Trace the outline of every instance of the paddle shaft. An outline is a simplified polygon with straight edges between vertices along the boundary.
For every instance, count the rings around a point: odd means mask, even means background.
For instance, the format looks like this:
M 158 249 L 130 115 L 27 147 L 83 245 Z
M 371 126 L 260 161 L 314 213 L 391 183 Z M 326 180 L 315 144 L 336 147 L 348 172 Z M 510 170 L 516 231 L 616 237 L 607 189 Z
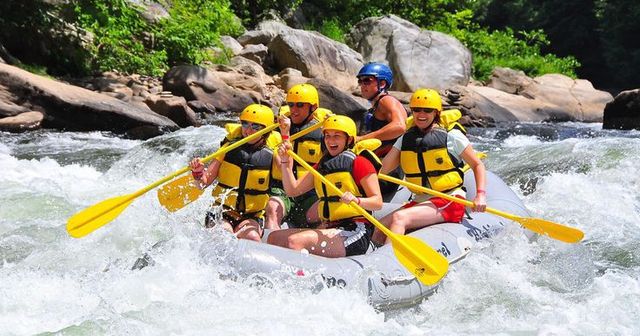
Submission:
M 503 217 L 519 223 L 528 229 L 540 234 L 546 235 L 552 238 L 569 243 L 576 243 L 583 239 L 584 234 L 581 230 L 550 221 L 536 218 L 526 217 L 521 217 L 492 208 L 487 207 L 486 212 Z M 406 186 L 412 189 L 421 191 L 454 202 L 462 204 L 469 207 L 473 207 L 475 203 L 458 198 L 418 185 L 383 174 L 379 174 L 379 179 Z
M 314 177 L 320 179 L 323 183 L 325 185 L 335 193 L 342 196 L 342 191 L 306 162 L 291 150 L 288 150 L 288 154 L 296 161 L 308 171 L 312 173 Z M 362 215 L 373 224 L 380 230 L 388 237 L 398 243 L 403 244 L 402 241 L 397 239 L 395 233 L 394 233 L 380 222 L 363 208 L 354 201 L 351 201 L 350 204 L 353 207 Z
M 444 256 L 422 241 L 414 237 L 396 234 L 387 228 L 364 209 L 352 200 L 349 204 L 371 223 L 385 234 L 391 241 L 394 254 L 400 263 L 422 283 L 426 285 L 432 285 L 438 282 L 447 272 L 449 265 L 448 261 Z M 291 150 L 287 150 L 289 155 L 316 178 L 320 179 L 324 185 L 337 195 L 342 195 L 343 192 L 316 170 L 303 160 Z
M 86 220 L 67 228 L 69 231 L 77 229 L 101 217 L 114 209 L 130 202 L 134 199 L 159 186 L 190 170 L 190 166 L 187 166 L 170 174 L 143 188 L 129 195 L 111 206 L 100 211 L 98 211 Z M 203 162 L 207 162 L 218 156 L 226 153 L 254 139 L 274 130 L 280 125 L 274 124 L 234 143 L 220 149 L 214 153 L 202 159 Z M 82 211 L 86 211 L 92 208 L 89 208 Z
M 417 190 L 454 202 L 462 204 L 468 207 L 474 207 L 475 205 L 473 202 L 459 198 L 431 189 L 418 185 L 402 180 L 395 178 L 385 174 L 381 173 L 378 175 L 379 179 L 391 182 L 396 184 L 405 186 L 415 190 Z M 487 207 L 486 212 L 492 213 L 496 215 L 515 220 L 516 216 L 508 213 L 503 212 L 499 210 Z

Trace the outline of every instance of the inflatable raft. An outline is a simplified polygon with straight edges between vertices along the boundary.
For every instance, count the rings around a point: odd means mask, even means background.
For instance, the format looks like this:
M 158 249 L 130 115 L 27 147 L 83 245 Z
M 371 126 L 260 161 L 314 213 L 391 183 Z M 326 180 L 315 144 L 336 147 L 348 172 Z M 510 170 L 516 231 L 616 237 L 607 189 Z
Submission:
M 266 244 L 245 240 L 239 240 L 234 252 L 225 256 L 225 260 L 231 264 L 240 275 L 283 273 L 295 274 L 301 276 L 321 276 L 329 286 L 336 286 L 360 290 L 366 293 L 372 305 L 380 309 L 391 309 L 415 304 L 434 293 L 439 285 L 426 286 L 421 283 L 398 262 L 390 245 L 386 245 L 368 254 L 342 258 L 326 258 Z M 420 239 L 446 257 L 452 266 L 464 258 L 473 248 L 478 241 L 495 235 L 512 221 L 486 213 L 469 212 L 470 218 L 466 217 L 461 224 L 451 223 L 444 223 L 431 226 L 412 232 L 411 235 Z M 487 171 L 487 202 L 489 206 L 521 216 L 529 216 L 525 206 L 510 188 L 499 177 Z M 387 203 L 384 208 L 373 214 L 378 218 L 395 209 L 408 199 L 409 193 L 406 189 L 397 193 L 391 203 Z M 467 172 L 465 178 L 468 199 L 472 200 L 475 196 L 475 183 L 472 172 Z

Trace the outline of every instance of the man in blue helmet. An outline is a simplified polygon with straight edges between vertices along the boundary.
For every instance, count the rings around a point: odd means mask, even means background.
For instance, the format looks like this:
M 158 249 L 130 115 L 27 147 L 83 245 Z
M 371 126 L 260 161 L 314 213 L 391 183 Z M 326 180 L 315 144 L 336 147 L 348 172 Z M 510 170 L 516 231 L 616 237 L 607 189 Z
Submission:
M 396 140 L 406 132 L 406 126 L 407 112 L 399 100 L 387 93 L 393 82 L 393 74 L 389 66 L 376 62 L 369 62 L 362 67 L 357 76 L 362 97 L 367 99 L 372 105 L 365 117 L 365 128 L 367 133 L 357 137 L 357 141 L 374 138 L 381 140 L 382 144 L 375 152 L 381 159 L 389 152 Z M 383 194 L 388 194 L 394 192 L 398 187 L 391 183 L 385 183 L 381 181 L 381 187 Z

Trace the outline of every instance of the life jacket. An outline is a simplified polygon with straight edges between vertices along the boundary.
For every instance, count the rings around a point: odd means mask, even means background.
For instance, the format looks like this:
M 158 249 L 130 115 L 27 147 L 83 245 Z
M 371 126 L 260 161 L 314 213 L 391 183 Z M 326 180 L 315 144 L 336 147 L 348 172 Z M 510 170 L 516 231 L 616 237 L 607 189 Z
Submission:
M 462 170 L 464 163 L 450 154 L 447 149 L 447 130 L 438 125 L 434 125 L 426 134 L 422 133 L 419 128 L 415 127 L 410 128 L 403 137 L 400 158 L 400 165 L 405 175 L 405 179 L 409 182 L 442 192 L 448 193 L 462 187 L 464 174 Z M 409 188 L 413 192 L 417 194 L 423 194 L 422 192 Z
M 317 129 L 293 141 L 293 151 L 298 155 L 306 162 L 313 166 L 315 164 L 322 158 L 322 149 L 323 135 L 321 129 Z M 292 135 L 319 123 L 319 120 L 324 120 L 326 116 L 330 115 L 332 111 L 322 108 L 317 108 L 313 113 L 309 121 L 302 125 L 296 125 L 292 124 L 290 132 Z M 302 177 L 307 171 L 295 161 L 293 168 L 294 176 L 298 178 Z
M 346 150 L 334 157 L 327 155 L 321 159 L 317 171 L 344 193 L 348 191 L 357 197 L 364 195 L 364 191 L 359 188 L 351 173 L 353 170 L 353 164 L 356 157 L 355 153 L 349 150 Z M 351 206 L 340 201 L 340 195 L 334 193 L 323 184 L 321 180 L 316 178 L 314 181 L 315 190 L 319 198 L 318 214 L 321 220 L 330 222 L 361 216 L 359 212 Z
M 272 172 L 273 150 L 266 145 L 260 148 L 256 149 L 250 144 L 245 144 L 227 153 L 226 154 L 219 169 L 218 178 L 218 182 L 212 193 L 217 200 L 215 204 L 220 204 L 219 199 L 224 198 L 223 204 L 243 214 L 261 216 L 270 196 L 269 191 Z M 238 139 L 230 140 L 228 138 L 223 141 L 224 145 Z

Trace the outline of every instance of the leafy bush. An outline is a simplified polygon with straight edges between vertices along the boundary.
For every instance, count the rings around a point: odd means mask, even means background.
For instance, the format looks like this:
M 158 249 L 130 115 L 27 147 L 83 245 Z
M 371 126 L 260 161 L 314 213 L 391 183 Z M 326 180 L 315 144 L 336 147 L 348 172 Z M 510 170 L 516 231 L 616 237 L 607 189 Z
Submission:
M 473 56 L 473 77 L 480 80 L 486 80 L 494 67 L 506 67 L 523 71 L 528 75 L 533 77 L 548 73 L 561 73 L 574 78 L 576 77 L 575 70 L 581 64 L 572 56 L 561 58 L 551 54 L 541 55 L 541 47 L 550 44 L 542 30 L 512 32 L 510 28 L 490 32 L 487 28 L 483 28 L 470 20 L 473 14 L 470 10 L 466 10 L 451 14 L 446 14 L 442 20 L 429 28 L 447 33 L 459 39 L 471 52 Z
M 348 29 L 339 22 L 337 18 L 331 18 L 333 19 L 324 20 L 319 27 L 315 27 L 311 26 L 306 29 L 312 30 L 316 30 L 325 36 L 339 42 L 344 43 L 345 39 L 344 37 Z
M 216 54 L 206 49 L 214 46 L 222 47 L 220 43 L 220 35 L 228 35 L 237 36 L 242 33 L 244 29 L 233 13 L 228 8 L 229 4 L 225 1 L 190 0 L 175 1 L 170 11 L 171 18 L 162 20 L 159 25 L 158 38 L 159 48 L 167 52 L 169 65 L 183 64 L 199 64 L 205 61 L 216 61 Z
M 243 24 L 248 27 L 253 27 L 259 23 L 264 14 L 268 12 L 273 11 L 283 18 L 287 16 L 298 8 L 303 1 L 304 0 L 230 0 L 230 4 L 233 12 L 241 18 Z

